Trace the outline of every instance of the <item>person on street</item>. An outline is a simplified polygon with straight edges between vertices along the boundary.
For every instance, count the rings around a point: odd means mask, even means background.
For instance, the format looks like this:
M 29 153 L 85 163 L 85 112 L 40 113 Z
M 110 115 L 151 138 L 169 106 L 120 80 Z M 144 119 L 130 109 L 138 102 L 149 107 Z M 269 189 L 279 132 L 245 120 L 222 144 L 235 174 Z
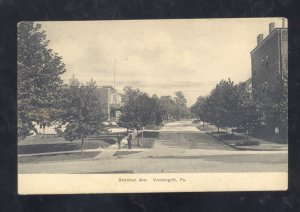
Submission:
M 128 143 L 128 147 L 130 151 L 131 149 L 132 135 L 130 132 L 127 139 Z
M 118 144 L 118 149 L 121 149 L 121 139 L 122 139 L 120 134 L 119 133 L 117 138 Z

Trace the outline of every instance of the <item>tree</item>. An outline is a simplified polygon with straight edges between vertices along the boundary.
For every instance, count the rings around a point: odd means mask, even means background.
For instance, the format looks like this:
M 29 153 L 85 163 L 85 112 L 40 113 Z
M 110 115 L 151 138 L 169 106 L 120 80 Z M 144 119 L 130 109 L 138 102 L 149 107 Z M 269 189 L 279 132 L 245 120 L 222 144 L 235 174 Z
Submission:
M 175 108 L 177 120 L 181 120 L 180 119 L 187 116 L 188 114 L 188 110 L 186 105 L 187 101 L 184 95 L 181 91 L 177 91 L 175 94 L 175 99 L 174 97 L 175 104 Z
M 160 100 L 156 94 L 154 94 L 151 98 L 153 101 L 154 106 L 155 110 L 155 125 L 158 126 L 162 124 L 163 120 L 163 116 L 165 112 L 165 111 L 160 102 Z
M 263 107 L 263 113 L 265 114 L 266 120 L 267 123 L 274 128 L 278 127 L 280 132 L 279 133 L 283 141 L 285 142 L 287 141 L 288 133 L 288 75 L 287 64 L 283 67 L 282 74 L 283 75 L 279 75 L 277 80 L 275 84 L 269 85 L 266 88 L 266 97 L 269 102 L 263 104 L 262 109 Z
M 207 100 L 207 117 L 210 122 L 214 124 L 218 127 L 218 132 L 220 127 L 232 127 L 235 119 L 235 112 L 236 104 L 237 100 L 235 99 L 234 92 L 234 86 L 233 82 L 229 79 L 227 80 L 229 81 L 221 80 L 211 92 Z
M 18 73 L 17 85 L 18 93 L 18 137 L 24 137 L 30 135 L 32 131 L 36 131 L 33 121 L 42 122 L 48 124 L 54 120 L 57 107 L 57 102 L 60 98 L 60 92 L 63 82 L 60 77 L 66 70 L 61 58 L 48 47 L 49 41 L 46 37 L 46 33 L 42 29 L 41 24 L 36 24 L 32 22 L 22 22 L 18 24 L 18 37 L 17 35 L 18 51 L 17 59 Z
M 247 91 L 246 87 L 246 83 L 240 83 L 236 85 L 235 86 L 235 93 L 237 100 L 237 107 L 235 108 L 236 118 L 233 125 L 237 127 L 242 127 L 248 130 L 250 130 L 250 129 L 258 126 L 259 120 L 261 116 L 258 104 L 254 102 L 251 96 L 251 93 Z
M 143 128 L 144 127 L 151 124 L 157 123 L 157 119 L 156 119 L 158 115 L 156 97 L 152 98 L 146 93 L 142 92 L 138 89 L 134 89 L 128 86 L 124 88 L 125 93 L 124 98 L 125 105 L 121 108 L 121 116 L 119 122 L 120 125 L 127 128 L 127 131 L 129 128 L 133 128 L 137 130 L 137 132 Z
M 278 119 L 276 120 L 279 125 L 280 129 L 280 134 L 284 142 L 287 142 L 288 136 L 288 74 L 287 69 L 284 69 L 282 75 L 282 86 L 281 84 L 282 92 L 281 97 L 279 103 L 274 107 L 277 109 L 278 113 Z
M 196 102 L 191 108 L 194 114 L 204 121 L 212 123 L 218 127 L 218 133 L 220 127 L 235 127 L 237 124 L 236 112 L 239 99 L 238 98 L 234 84 L 229 78 L 227 81 L 223 80 L 220 81 L 207 97 L 199 97 Z
M 201 120 L 203 125 L 203 131 L 204 129 L 204 122 L 208 122 L 210 120 L 207 117 L 208 108 L 207 107 L 207 97 L 199 96 L 201 97 L 198 97 L 196 102 L 195 104 L 191 106 L 190 110 L 192 114 L 193 114 Z
M 136 104 L 138 96 L 142 94 L 140 90 L 138 89 L 133 89 L 132 87 L 128 86 L 127 86 L 123 89 L 125 93 L 124 93 L 123 97 L 124 99 L 124 104 L 121 108 L 121 116 L 119 120 L 119 125 L 120 125 L 127 128 L 127 132 L 130 128 L 134 128 L 139 126 L 140 124 L 139 120 L 140 118 L 138 117 L 140 114 L 138 110 L 137 104 Z
M 227 81 L 221 80 L 211 92 L 208 96 L 204 97 L 199 97 L 196 102 L 191 108 L 191 111 L 196 115 L 203 121 L 212 123 L 218 127 L 218 133 L 220 127 L 232 127 L 241 127 L 247 129 L 253 128 L 258 125 L 262 116 L 261 113 L 260 105 L 253 101 L 251 94 L 247 89 L 245 83 L 234 84 L 229 78 Z
M 199 98 L 198 96 L 196 103 L 191 106 L 191 112 L 197 117 L 201 120 L 204 121 L 205 117 L 206 109 L 205 111 L 206 97 L 200 96 Z
M 176 104 L 184 106 L 186 105 L 187 101 L 183 93 L 181 92 L 183 91 L 178 91 L 175 93 L 175 97 L 174 99 L 176 103 Z
M 64 134 L 65 140 L 72 141 L 77 139 L 81 139 L 81 154 L 83 154 L 83 150 L 84 140 L 86 136 L 94 134 L 102 130 L 101 121 L 102 123 L 103 119 L 101 107 L 101 103 L 96 93 L 97 88 L 96 83 L 93 79 L 85 85 L 82 84 L 73 76 L 69 83 L 69 86 L 65 88 L 63 94 L 64 100 L 62 104 L 64 108 L 61 112 L 61 120 L 63 125 L 67 125 Z
M 161 108 L 161 116 L 165 118 L 163 119 L 169 120 L 170 117 L 175 117 L 176 115 L 175 107 L 175 103 L 172 98 L 171 96 L 161 96 L 158 101 Z

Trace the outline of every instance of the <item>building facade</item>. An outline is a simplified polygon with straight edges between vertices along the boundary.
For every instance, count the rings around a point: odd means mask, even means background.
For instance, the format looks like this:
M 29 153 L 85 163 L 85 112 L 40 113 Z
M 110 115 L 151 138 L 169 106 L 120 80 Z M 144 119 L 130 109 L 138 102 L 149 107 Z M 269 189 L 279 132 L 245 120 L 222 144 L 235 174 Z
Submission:
M 109 122 L 117 122 L 121 114 L 120 110 L 122 105 L 122 101 L 121 96 L 117 91 L 116 89 L 115 89 L 111 86 L 100 86 L 102 87 L 97 87 L 97 94 L 99 97 L 101 103 L 102 111 L 102 112 L 104 116 L 104 120 L 108 121 Z
M 279 104 L 283 97 L 285 90 L 283 89 L 284 77 L 287 73 L 288 69 L 288 31 L 285 18 L 282 21 L 282 26 L 276 28 L 274 23 L 269 23 L 269 34 L 264 38 L 262 33 L 257 36 L 257 46 L 251 51 L 252 77 L 252 98 L 264 109 L 259 129 L 263 133 L 276 134 L 280 134 L 281 128 L 279 121 L 274 121 L 274 105 Z

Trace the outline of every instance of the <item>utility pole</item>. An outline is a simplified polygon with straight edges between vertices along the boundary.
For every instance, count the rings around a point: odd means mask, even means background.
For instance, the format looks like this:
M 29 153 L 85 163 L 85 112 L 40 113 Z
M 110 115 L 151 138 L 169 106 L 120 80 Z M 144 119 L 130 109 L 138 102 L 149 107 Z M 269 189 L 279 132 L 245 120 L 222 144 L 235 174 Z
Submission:
M 116 68 L 117 62 L 116 61 L 116 57 L 115 55 L 114 66 L 114 90 L 115 88 L 115 84 L 116 72 Z M 128 58 L 126 58 L 126 61 L 128 61 Z M 119 59 L 119 61 L 120 61 L 120 60 Z
M 115 81 L 116 67 L 116 58 L 115 56 L 114 65 L 114 90 L 115 88 Z

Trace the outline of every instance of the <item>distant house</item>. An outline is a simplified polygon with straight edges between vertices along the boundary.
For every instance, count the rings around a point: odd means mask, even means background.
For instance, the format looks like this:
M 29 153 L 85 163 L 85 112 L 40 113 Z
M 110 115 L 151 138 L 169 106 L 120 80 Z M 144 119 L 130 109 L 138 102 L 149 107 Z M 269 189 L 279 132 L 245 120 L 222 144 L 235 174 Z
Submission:
M 104 116 L 102 120 L 104 121 L 111 122 L 117 122 L 121 114 L 120 110 L 122 105 L 122 101 L 121 94 L 118 93 L 116 89 L 115 89 L 111 86 L 99 86 L 96 90 L 96 94 L 98 95 L 102 109 L 102 114 L 100 115 Z M 39 134 L 55 135 L 57 134 L 57 130 L 55 129 L 60 128 L 64 132 L 65 126 L 60 127 L 60 123 L 47 123 L 43 121 L 46 120 L 49 115 L 49 109 L 38 109 L 40 110 L 35 110 L 30 113 L 34 113 L 37 118 L 37 120 L 33 122 L 38 135 Z M 33 135 L 37 133 L 32 131 Z
M 121 114 L 120 110 L 122 105 L 122 101 L 121 94 L 118 93 L 116 89 L 111 86 L 100 86 L 102 87 L 97 87 L 97 91 L 96 91 L 99 96 L 100 101 L 101 103 L 102 111 L 104 116 L 104 120 L 108 121 L 109 122 L 117 122 Z

